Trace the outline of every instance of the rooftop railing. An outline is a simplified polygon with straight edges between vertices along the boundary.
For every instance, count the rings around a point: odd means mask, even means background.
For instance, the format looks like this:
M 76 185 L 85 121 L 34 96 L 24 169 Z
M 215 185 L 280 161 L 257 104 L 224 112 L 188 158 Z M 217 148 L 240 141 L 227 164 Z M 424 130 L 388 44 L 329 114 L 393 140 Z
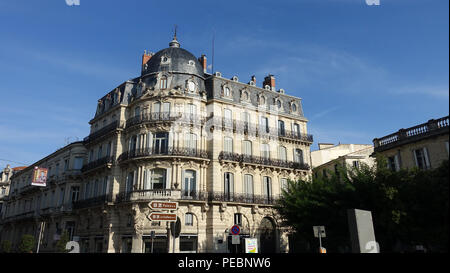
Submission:
M 375 151 L 394 146 L 402 141 L 412 140 L 418 138 L 427 136 L 436 133 L 448 131 L 449 127 L 449 116 L 448 116 L 435 120 L 430 120 L 426 123 L 421 124 L 405 129 L 401 129 L 397 132 L 388 135 L 381 138 L 376 138 L 373 140 Z

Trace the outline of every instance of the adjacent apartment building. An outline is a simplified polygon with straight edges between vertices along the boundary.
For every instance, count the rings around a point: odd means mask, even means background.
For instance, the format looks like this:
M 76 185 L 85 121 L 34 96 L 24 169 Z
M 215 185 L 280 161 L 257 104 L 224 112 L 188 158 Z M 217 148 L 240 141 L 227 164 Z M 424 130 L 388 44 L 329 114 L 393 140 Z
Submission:
M 416 167 L 420 169 L 429 169 L 438 167 L 442 161 L 449 159 L 449 115 L 438 119 L 432 119 L 427 122 L 405 129 L 403 128 L 396 132 L 380 138 L 373 139 L 374 147 L 374 156 L 377 157 L 381 155 L 385 157 L 389 168 L 393 170 L 407 169 Z
M 321 175 L 326 177 L 337 172 L 340 167 L 354 167 L 358 168 L 361 164 L 365 164 L 370 167 L 374 165 L 374 159 L 370 157 L 374 150 L 373 146 L 369 144 L 337 144 L 337 145 L 326 143 L 318 143 L 319 150 L 311 151 L 311 158 L 313 171 L 315 176 Z
M 3 222 L 6 237 L 16 245 L 22 233 L 36 234 L 44 221 L 41 251 L 54 251 L 54 246 L 64 230 L 70 231 L 70 239 L 78 241 L 82 252 L 220 252 L 241 252 L 244 238 L 258 238 L 259 252 L 287 252 L 289 248 L 289 233 L 281 224 L 281 219 L 274 209 L 274 204 L 288 180 L 309 179 L 311 175 L 310 148 L 314 138 L 307 131 L 307 119 L 303 116 L 302 99 L 285 94 L 283 89 L 276 89 L 274 76 L 269 74 L 258 88 L 254 75 L 246 84 L 235 76 L 230 79 L 223 77 L 220 72 L 208 74 L 205 54 L 198 58 L 183 48 L 174 36 L 168 47 L 155 53 L 145 52 L 142 58 L 141 76 L 125 81 L 98 100 L 94 117 L 89 122 L 92 132 L 81 142 L 73 143 L 41 160 L 14 176 L 12 180 L 12 192 L 7 203 L 7 215 Z M 172 238 L 168 222 L 152 220 L 150 203 L 155 200 L 169 200 L 178 202 L 178 209 L 174 211 L 181 225 L 180 237 Z M 46 188 L 30 186 L 31 172 L 34 166 L 52 168 Z M 231 229 L 234 224 L 241 227 L 241 247 L 232 244 Z

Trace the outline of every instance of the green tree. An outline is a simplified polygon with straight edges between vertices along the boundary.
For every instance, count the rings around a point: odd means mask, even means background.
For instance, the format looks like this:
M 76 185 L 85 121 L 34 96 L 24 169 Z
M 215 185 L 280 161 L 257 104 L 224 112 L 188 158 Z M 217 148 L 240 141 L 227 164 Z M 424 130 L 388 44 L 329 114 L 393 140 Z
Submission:
M 0 253 L 10 253 L 12 248 L 11 243 L 9 240 L 6 240 L 2 242 L 1 245 L 0 249 Z
M 20 243 L 18 247 L 18 251 L 21 253 L 32 253 L 35 246 L 35 237 L 29 234 L 26 234 L 22 236 Z
M 433 170 L 402 170 L 395 172 L 388 169 L 385 159 L 379 156 L 376 165 L 371 168 L 366 165 L 356 168 L 348 166 L 338 168 L 338 172 L 325 176 L 319 176 L 310 181 L 290 181 L 288 191 L 284 191 L 276 208 L 285 220 L 285 225 L 292 227 L 295 233 L 295 238 L 306 246 L 299 251 L 318 251 L 318 239 L 313 237 L 312 225 L 325 225 L 327 236 L 323 241 L 324 245 L 330 252 L 349 251 L 350 247 L 350 239 L 347 220 L 347 209 L 357 208 L 371 211 L 373 220 L 376 239 L 384 253 L 398 250 L 394 247 L 399 243 L 412 246 L 416 244 L 422 244 L 434 251 L 448 251 L 448 224 L 449 184 L 448 161 L 442 163 L 440 167 Z

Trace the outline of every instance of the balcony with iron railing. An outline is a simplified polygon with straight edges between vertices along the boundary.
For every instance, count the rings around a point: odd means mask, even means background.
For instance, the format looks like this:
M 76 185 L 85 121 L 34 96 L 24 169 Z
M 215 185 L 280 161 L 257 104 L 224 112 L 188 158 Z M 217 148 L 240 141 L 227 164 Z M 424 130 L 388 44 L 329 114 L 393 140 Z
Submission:
M 199 115 L 186 113 L 161 112 L 154 113 L 145 113 L 138 115 L 132 117 L 126 120 L 126 128 L 129 128 L 135 125 L 145 123 L 173 122 L 177 122 L 191 124 L 202 124 L 205 122 L 205 118 Z
M 211 191 L 213 192 L 208 192 L 208 202 L 232 202 L 236 203 L 257 204 L 263 204 L 272 205 L 276 203 L 280 196 L 268 195 L 260 195 L 254 194 L 238 193 L 230 192 L 230 193 Z
M 162 199 L 180 199 L 180 190 L 162 189 L 144 189 L 142 190 L 135 190 L 126 192 L 122 192 L 116 195 L 116 202 L 120 203 L 123 202 L 131 202 L 148 201 Z
M 96 131 L 92 133 L 88 136 L 83 139 L 84 144 L 87 144 L 92 141 L 117 129 L 118 128 L 122 128 L 123 126 L 124 125 L 117 120 L 116 120 Z
M 104 194 L 106 195 L 102 195 L 86 199 L 80 200 L 73 202 L 72 207 L 72 209 L 80 209 L 97 206 L 110 202 L 112 202 L 112 195 L 110 194 Z
M 303 170 L 309 170 L 310 166 L 306 163 L 290 161 L 277 159 L 272 159 L 268 157 L 253 156 L 249 155 L 241 154 L 226 152 L 222 151 L 219 155 L 219 160 L 239 162 L 240 163 L 245 163 L 259 165 L 263 165 L 283 168 Z
M 90 170 L 105 166 L 110 165 L 114 163 L 114 157 L 112 156 L 106 156 L 88 163 L 82 167 L 81 172 L 86 172 Z
M 273 127 L 256 124 L 244 121 L 215 117 L 210 117 L 206 122 L 206 123 L 219 129 L 232 131 L 240 134 L 248 135 L 275 138 L 287 139 L 296 140 L 312 143 L 313 141 L 313 136 L 310 134 L 305 134 L 291 130 L 282 129 Z
M 374 152 L 379 152 L 387 150 L 397 146 L 406 144 L 412 142 L 418 141 L 432 136 L 449 133 L 449 116 L 448 116 L 435 120 L 430 120 L 426 123 L 421 124 L 405 129 L 401 129 L 397 132 L 380 138 L 376 138 L 373 140 L 374 146 Z
M 202 149 L 181 147 L 180 148 L 170 147 L 163 147 L 158 149 L 152 148 L 147 148 L 137 149 L 125 152 L 121 154 L 118 158 L 118 162 L 122 162 L 131 159 L 146 157 L 162 157 L 166 156 L 189 157 L 208 159 L 209 157 L 208 152 Z
M 116 195 L 116 203 L 127 202 L 148 202 L 154 200 L 173 200 L 192 201 L 215 202 L 229 202 L 234 203 L 257 204 L 263 204 L 272 205 L 276 203 L 280 196 L 268 195 L 263 195 L 239 193 L 228 193 L 217 191 L 188 191 L 182 190 L 160 189 L 153 189 L 151 190 L 136 190 L 128 192 L 122 192 Z

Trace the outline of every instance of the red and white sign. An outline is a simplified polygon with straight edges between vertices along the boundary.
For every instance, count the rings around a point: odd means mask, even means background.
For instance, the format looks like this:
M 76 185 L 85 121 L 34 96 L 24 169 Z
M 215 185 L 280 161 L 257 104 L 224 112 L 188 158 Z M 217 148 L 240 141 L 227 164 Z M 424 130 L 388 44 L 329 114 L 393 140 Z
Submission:
M 149 218 L 152 221 L 163 221 L 176 222 L 177 218 L 177 215 L 174 213 L 160 213 L 152 212 L 154 213 L 150 213 Z
M 38 186 L 46 186 L 46 184 L 48 169 L 46 168 L 40 168 L 36 166 L 34 169 L 32 181 L 31 185 Z
M 178 208 L 178 202 L 160 201 L 153 201 L 150 203 L 150 207 L 153 209 L 158 210 L 177 210 Z

